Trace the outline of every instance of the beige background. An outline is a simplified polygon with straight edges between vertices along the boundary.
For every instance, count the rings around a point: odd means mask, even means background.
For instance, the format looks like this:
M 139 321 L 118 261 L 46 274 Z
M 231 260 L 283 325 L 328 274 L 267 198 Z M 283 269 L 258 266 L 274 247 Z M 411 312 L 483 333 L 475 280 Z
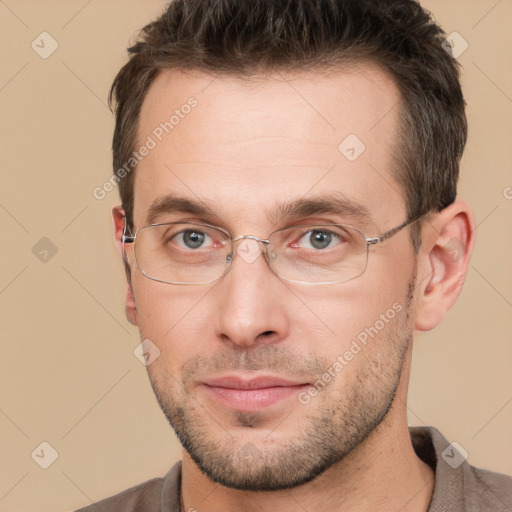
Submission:
M 106 104 L 107 91 L 117 70 L 125 60 L 125 47 L 137 29 L 159 13 L 164 4 L 161 0 L 78 0 L 58 1 L 0 0 L 0 44 L 2 51 L 0 74 L 1 149 L 0 220 L 1 232 L 0 317 L 2 336 L 0 367 L 0 512 L 68 511 L 165 472 L 180 455 L 179 445 L 155 402 L 143 365 L 133 356 L 139 333 L 123 318 L 124 275 L 112 240 L 110 210 L 118 201 L 116 190 L 99 202 L 91 193 L 112 174 L 110 148 L 113 120 Z M 459 58 L 464 67 L 463 83 L 468 104 L 470 138 L 463 164 L 460 196 L 473 204 L 478 221 L 477 246 L 462 296 L 442 325 L 433 332 L 417 336 L 409 405 L 410 423 L 434 425 L 468 451 L 471 463 L 512 474 L 512 388 L 510 379 L 512 358 L 511 328 L 512 324 L 512 199 L 511 151 L 512 77 L 509 70 L 512 45 L 512 3 L 508 0 L 429 0 L 425 2 L 448 33 L 458 31 L 470 45 Z M 42 59 L 30 46 L 42 31 L 48 31 L 60 47 L 47 59 Z M 30 454 L 45 440 L 60 454 L 46 471 L 37 465 Z M 42 263 L 31 250 L 42 237 L 50 238 L 58 252 Z

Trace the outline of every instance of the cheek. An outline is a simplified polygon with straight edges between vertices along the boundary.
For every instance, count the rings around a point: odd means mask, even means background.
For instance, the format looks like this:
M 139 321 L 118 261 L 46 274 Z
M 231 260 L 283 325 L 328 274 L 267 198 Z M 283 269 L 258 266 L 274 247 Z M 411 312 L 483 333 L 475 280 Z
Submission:
M 202 307 L 202 300 L 208 292 L 208 287 L 184 287 L 155 282 L 141 275 L 142 279 L 134 279 L 134 290 L 137 307 L 137 316 L 140 333 L 142 339 L 148 338 L 156 344 L 162 353 L 172 352 L 176 359 L 180 360 L 180 352 L 193 348 L 198 340 L 205 339 L 209 336 L 205 331 L 211 324 Z
M 360 278 L 354 281 L 331 286 L 326 286 L 322 291 L 313 289 L 295 292 L 301 300 L 296 302 L 295 322 L 300 331 L 315 336 L 318 342 L 327 348 L 335 346 L 337 351 L 341 350 L 361 333 L 375 325 L 382 331 L 382 321 L 387 325 L 395 318 L 397 312 L 406 309 L 406 300 L 408 291 L 409 277 L 402 271 L 404 275 L 394 274 L 393 278 L 386 278 L 381 275 L 380 281 Z
M 325 316 L 325 321 L 334 332 L 330 337 L 317 335 L 314 344 L 314 354 L 319 355 L 326 359 L 334 385 L 330 391 L 339 389 L 367 379 L 382 378 L 382 383 L 393 380 L 396 368 L 400 367 L 401 355 L 407 346 L 413 331 L 408 318 L 407 307 L 404 297 L 396 295 L 383 297 L 379 300 L 345 303 L 341 310 L 332 312 L 330 319 Z M 323 374 L 322 379 L 329 379 L 329 375 Z M 308 336 L 303 336 L 307 344 Z

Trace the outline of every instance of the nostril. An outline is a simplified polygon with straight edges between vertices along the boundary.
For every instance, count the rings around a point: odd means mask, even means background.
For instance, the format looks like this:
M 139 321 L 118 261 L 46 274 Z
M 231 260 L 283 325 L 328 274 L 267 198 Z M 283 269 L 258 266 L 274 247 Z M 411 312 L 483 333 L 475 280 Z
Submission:
M 274 331 L 266 331 L 262 333 L 261 334 L 261 335 L 266 336 L 270 335 L 274 333 Z

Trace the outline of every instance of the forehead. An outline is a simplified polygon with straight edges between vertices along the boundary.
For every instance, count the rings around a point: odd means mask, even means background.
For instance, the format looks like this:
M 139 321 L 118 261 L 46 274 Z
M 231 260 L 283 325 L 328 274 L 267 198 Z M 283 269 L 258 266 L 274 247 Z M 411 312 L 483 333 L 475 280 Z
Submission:
M 168 69 L 160 73 L 151 86 L 142 106 L 135 150 L 145 145 L 151 148 L 138 163 L 135 178 L 134 219 L 140 225 L 153 205 L 169 194 L 206 202 L 216 210 L 215 214 L 229 223 L 246 222 L 258 224 L 273 216 L 268 211 L 282 203 L 306 197 L 315 198 L 335 192 L 362 206 L 377 218 L 398 217 L 405 211 L 404 196 L 393 175 L 396 168 L 395 157 L 400 97 L 396 86 L 389 76 L 375 65 L 366 64 L 335 71 L 279 73 L 247 78 Z

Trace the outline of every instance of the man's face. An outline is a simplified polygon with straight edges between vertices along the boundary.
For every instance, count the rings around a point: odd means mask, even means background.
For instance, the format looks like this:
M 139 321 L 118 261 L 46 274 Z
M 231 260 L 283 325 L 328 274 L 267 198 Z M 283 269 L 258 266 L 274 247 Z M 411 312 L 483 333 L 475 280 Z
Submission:
M 416 262 L 408 228 L 371 249 L 365 274 L 344 283 L 312 286 L 284 281 L 273 273 L 262 255 L 253 260 L 236 254 L 229 272 L 215 283 L 196 285 L 165 284 L 146 278 L 136 266 L 131 245 L 127 248 L 141 339 L 150 339 L 160 349 L 160 355 L 148 368 L 151 383 L 163 410 L 190 456 L 210 478 L 232 488 L 260 490 L 285 488 L 305 483 L 350 453 L 382 421 L 391 406 L 400 378 L 414 325 L 410 306 Z M 137 166 L 135 181 L 134 229 L 147 225 L 149 209 L 168 195 L 208 205 L 209 214 L 159 208 L 152 222 L 189 221 L 217 225 L 235 236 L 251 234 L 264 239 L 274 230 L 298 223 L 348 224 L 359 228 L 368 237 L 375 237 L 406 220 L 404 194 L 394 177 L 399 93 L 391 80 L 376 67 L 365 65 L 342 72 L 313 75 L 278 75 L 246 81 L 240 79 L 167 71 L 159 75 L 144 101 L 139 126 L 137 148 L 150 136 L 158 143 Z M 351 207 L 337 213 L 313 210 L 298 219 L 278 215 L 278 207 L 295 201 L 332 199 L 335 195 Z M 154 131 L 177 110 L 181 117 L 168 134 Z M 180 109 L 192 95 L 198 102 L 192 109 Z

